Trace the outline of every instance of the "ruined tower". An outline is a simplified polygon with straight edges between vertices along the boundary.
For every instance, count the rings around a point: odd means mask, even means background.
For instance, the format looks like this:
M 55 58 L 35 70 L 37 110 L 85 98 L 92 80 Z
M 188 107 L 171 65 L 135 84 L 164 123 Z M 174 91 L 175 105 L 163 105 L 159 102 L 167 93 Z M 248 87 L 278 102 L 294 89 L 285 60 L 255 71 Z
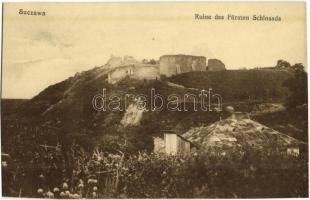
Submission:
M 165 55 L 160 57 L 159 64 L 159 70 L 161 75 L 166 75 L 167 77 L 178 74 L 183 73 L 194 71 L 205 71 L 206 69 L 206 58 L 203 56 L 182 55 L 181 55 Z

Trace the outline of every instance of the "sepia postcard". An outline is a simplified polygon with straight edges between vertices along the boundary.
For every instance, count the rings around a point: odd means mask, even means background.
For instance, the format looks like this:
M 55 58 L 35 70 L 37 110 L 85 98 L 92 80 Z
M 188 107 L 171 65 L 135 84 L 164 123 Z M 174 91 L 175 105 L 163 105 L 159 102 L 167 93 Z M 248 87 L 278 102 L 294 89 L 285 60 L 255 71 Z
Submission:
M 308 157 L 308 114 L 306 2 L 298 2 L 123 2 L 69 3 L 5 2 L 2 9 L 1 146 L 2 197 L 67 199 L 120 198 L 309 198 Z

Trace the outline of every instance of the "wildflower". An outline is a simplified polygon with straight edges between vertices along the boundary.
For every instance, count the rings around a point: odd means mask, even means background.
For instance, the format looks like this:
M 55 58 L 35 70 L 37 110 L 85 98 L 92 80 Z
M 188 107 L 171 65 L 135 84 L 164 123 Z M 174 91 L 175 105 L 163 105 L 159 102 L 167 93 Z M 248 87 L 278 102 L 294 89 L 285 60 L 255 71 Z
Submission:
M 63 184 L 63 188 L 64 190 L 68 189 L 68 185 L 65 181 Z
M 65 192 L 65 196 L 68 197 L 70 196 L 70 191 L 66 190 Z
M 42 194 L 43 193 L 43 189 L 41 188 L 40 187 L 37 191 L 37 193 Z
M 121 168 L 125 171 L 128 171 L 128 168 L 125 167 Z
M 44 177 L 43 173 L 42 175 L 41 173 L 39 176 L 40 179 L 43 179 Z
M 50 191 L 49 190 L 46 194 L 46 197 L 49 198 L 54 198 L 54 193 L 53 193 Z
M 61 192 L 60 195 L 61 198 L 64 198 L 66 194 L 63 192 Z
M 84 187 L 84 185 L 85 184 L 81 183 L 78 185 L 78 189 L 79 187 L 80 189 Z
M 92 195 L 93 198 L 96 198 L 97 194 L 96 192 L 93 192 Z
M 54 194 L 55 193 L 60 191 L 59 188 L 55 187 L 53 190 Z

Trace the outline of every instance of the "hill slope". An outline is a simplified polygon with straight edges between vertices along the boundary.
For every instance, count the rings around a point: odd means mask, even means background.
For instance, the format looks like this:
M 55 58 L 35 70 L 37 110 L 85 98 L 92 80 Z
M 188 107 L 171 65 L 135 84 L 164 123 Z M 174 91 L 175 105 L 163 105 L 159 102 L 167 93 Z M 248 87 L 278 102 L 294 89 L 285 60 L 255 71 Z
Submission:
M 102 93 L 104 87 L 106 90 L 106 98 L 116 95 L 123 96 L 128 93 L 135 95 L 142 94 L 149 96 L 152 87 L 158 93 L 165 97 L 171 94 L 178 94 L 182 97 L 186 92 L 199 93 L 199 91 L 192 90 L 187 88 L 207 88 L 212 87 L 215 92 L 221 94 L 225 100 L 243 101 L 248 99 L 248 95 L 252 98 L 267 97 L 278 99 L 283 98 L 287 91 L 281 87 L 282 81 L 291 76 L 289 72 L 282 71 L 254 70 L 244 70 L 213 72 L 197 72 L 182 74 L 170 78 L 167 80 L 186 87 L 178 87 L 165 80 L 138 80 L 125 78 L 116 84 L 109 84 L 107 72 L 110 70 L 104 67 L 98 67 L 91 70 L 80 73 L 61 82 L 47 88 L 30 100 L 22 104 L 18 109 L 17 117 L 25 119 L 36 125 L 47 125 L 56 127 L 69 137 L 83 140 L 90 139 L 96 143 L 104 143 L 112 138 L 118 142 L 124 140 L 124 134 L 131 138 L 133 143 L 137 142 L 137 137 L 143 140 L 146 138 L 148 144 L 151 145 L 151 136 L 157 136 L 169 126 L 181 134 L 185 132 L 191 128 L 215 122 L 219 119 L 219 113 L 214 112 L 196 111 L 191 110 L 182 112 L 173 112 L 166 109 L 156 112 L 145 112 L 139 118 L 138 126 L 126 128 L 122 126 L 122 121 L 125 115 L 125 110 L 114 112 L 109 110 L 105 111 L 97 111 L 93 108 L 92 101 L 94 96 Z M 146 144 L 141 144 L 144 148 Z M 133 103 L 132 99 L 129 104 Z
M 224 101 L 237 101 L 248 100 L 249 98 L 253 100 L 271 99 L 276 100 L 280 100 L 286 97 L 290 93 L 286 88 L 282 86 L 283 81 L 293 76 L 292 72 L 286 70 L 264 69 L 254 69 L 252 70 L 233 70 L 217 71 L 195 72 L 186 73 L 174 76 L 169 78 L 168 80 L 174 83 L 182 85 L 186 87 L 191 87 L 203 89 L 212 88 L 214 92 L 218 93 L 223 97 Z

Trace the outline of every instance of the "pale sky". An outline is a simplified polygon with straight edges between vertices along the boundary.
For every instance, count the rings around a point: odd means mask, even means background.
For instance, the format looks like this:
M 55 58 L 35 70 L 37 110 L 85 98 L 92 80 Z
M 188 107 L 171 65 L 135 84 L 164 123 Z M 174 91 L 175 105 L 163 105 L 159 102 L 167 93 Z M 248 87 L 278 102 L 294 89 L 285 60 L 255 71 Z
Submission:
M 306 16 L 305 3 L 182 3 L 175 4 L 163 3 L 124 3 L 120 4 L 94 3 L 55 3 L 51 4 L 27 3 L 4 3 L 3 44 L 3 83 L 2 98 L 31 98 L 50 85 L 61 81 L 78 72 L 103 65 L 112 54 L 117 56 L 132 55 L 139 59 L 148 58 L 158 59 L 163 54 L 189 54 L 221 59 L 225 64 L 227 69 L 250 68 L 261 66 L 274 66 L 278 59 L 288 60 L 291 64 L 298 63 L 306 64 Z M 194 20 L 195 13 L 213 15 L 218 14 L 227 16 L 228 14 L 241 15 L 255 15 L 278 16 L 282 17 L 282 22 L 254 21 L 236 21 Z M 45 11 L 47 16 L 18 15 L 19 9 L 34 11 Z

